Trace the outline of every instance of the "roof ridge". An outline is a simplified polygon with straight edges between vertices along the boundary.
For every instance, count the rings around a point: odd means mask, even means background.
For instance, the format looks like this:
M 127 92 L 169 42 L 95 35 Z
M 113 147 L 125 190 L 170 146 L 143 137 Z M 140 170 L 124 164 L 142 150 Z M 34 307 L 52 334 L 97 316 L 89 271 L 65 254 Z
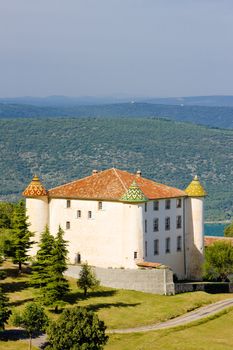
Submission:
M 116 168 L 113 168 L 113 169 L 115 173 L 122 185 L 125 190 L 127 191 L 128 189 L 125 185 L 121 178 L 120 177 L 116 170 Z

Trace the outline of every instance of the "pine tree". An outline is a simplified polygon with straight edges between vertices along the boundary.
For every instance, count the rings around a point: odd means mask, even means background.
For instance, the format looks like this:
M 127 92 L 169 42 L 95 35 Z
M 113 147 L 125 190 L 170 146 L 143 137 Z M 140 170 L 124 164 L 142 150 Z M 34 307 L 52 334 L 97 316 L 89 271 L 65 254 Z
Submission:
M 99 282 L 96 277 L 90 266 L 89 266 L 87 262 L 82 265 L 82 268 L 80 272 L 80 277 L 77 282 L 77 284 L 84 292 L 84 296 L 87 296 L 87 291 L 88 289 L 92 289 L 92 290 L 98 287 L 99 286 Z
M 67 261 L 66 263 L 68 251 L 66 247 L 68 242 L 63 239 L 64 232 L 59 225 L 59 229 L 55 239 L 54 248 L 52 251 L 51 262 L 50 266 L 48 268 L 48 278 L 46 286 L 42 289 L 45 296 L 44 302 L 49 305 L 55 304 L 58 301 L 62 300 L 69 290 L 69 286 L 68 281 L 64 278 L 64 273 L 67 268 Z
M 51 264 L 52 254 L 54 248 L 55 240 L 54 238 L 50 233 L 48 228 L 47 225 L 44 231 L 41 235 L 41 237 L 39 245 L 39 249 L 37 252 L 36 257 L 36 261 L 33 263 L 32 268 L 32 275 L 30 283 L 35 287 L 38 288 L 45 287 L 47 284 L 49 277 L 49 268 Z
M 13 318 L 13 323 L 15 326 L 19 326 L 24 328 L 28 333 L 29 337 L 29 350 L 31 350 L 32 346 L 32 338 L 33 336 L 42 332 L 45 331 L 46 328 L 48 324 L 48 318 L 44 311 L 44 310 L 41 306 L 36 304 L 37 303 L 28 303 L 22 313 L 15 313 L 14 317 Z
M 12 254 L 15 262 L 17 262 L 19 267 L 19 273 L 21 273 L 22 269 L 22 263 L 26 261 L 28 257 L 27 252 L 33 243 L 31 240 L 32 236 L 33 238 L 33 233 L 30 232 L 28 228 L 29 227 L 29 223 L 27 221 L 26 211 L 24 202 L 20 201 L 16 206 L 14 211 L 12 223 L 13 228 L 12 231 L 13 235 L 12 240 L 13 250 Z
M 5 326 L 5 323 L 7 323 L 7 321 L 11 314 L 11 310 L 9 310 L 9 300 L 8 298 L 3 291 L 1 287 L 0 288 L 0 330 L 4 330 Z

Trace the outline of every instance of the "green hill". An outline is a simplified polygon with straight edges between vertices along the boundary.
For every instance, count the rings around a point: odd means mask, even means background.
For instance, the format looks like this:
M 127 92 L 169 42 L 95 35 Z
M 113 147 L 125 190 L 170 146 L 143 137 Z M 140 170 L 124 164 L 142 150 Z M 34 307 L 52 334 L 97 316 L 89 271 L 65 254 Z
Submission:
M 43 107 L 19 104 L 7 104 L 0 103 L 0 118 L 32 118 L 41 117 L 45 118 L 50 117 L 101 117 L 105 118 L 112 117 L 119 118 L 123 117 L 127 118 L 134 117 L 156 117 L 167 118 L 172 120 L 190 122 L 194 124 L 200 124 L 212 127 L 225 128 L 233 128 L 233 107 L 219 107 L 175 105 L 168 105 L 145 103 L 124 103 L 100 105 L 72 106 L 65 106 Z
M 103 169 L 114 166 L 134 172 L 138 169 L 142 170 L 143 176 L 151 178 L 157 181 L 181 188 L 185 188 L 195 174 L 199 175 L 209 195 L 206 201 L 207 218 L 216 220 L 227 218 L 233 214 L 233 192 L 232 179 L 233 159 L 232 155 L 233 143 L 233 130 L 212 129 L 202 126 L 153 118 L 96 118 L 60 118 L 0 119 L 0 199 L 5 200 L 15 200 L 20 197 L 21 192 L 32 178 L 33 173 L 39 174 L 47 188 L 78 178 L 91 174 L 92 168 Z

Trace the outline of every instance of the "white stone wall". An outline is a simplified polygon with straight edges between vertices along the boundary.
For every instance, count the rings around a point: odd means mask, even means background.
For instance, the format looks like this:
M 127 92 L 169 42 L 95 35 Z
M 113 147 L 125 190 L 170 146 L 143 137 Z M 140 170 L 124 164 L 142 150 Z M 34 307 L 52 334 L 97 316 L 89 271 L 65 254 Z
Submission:
M 69 243 L 69 259 L 72 264 L 76 261 L 78 252 L 81 256 L 81 262 L 88 261 L 89 264 L 101 267 L 117 267 L 136 268 L 136 261 L 134 258 L 134 252 L 137 252 L 139 260 L 142 253 L 142 219 L 141 217 L 142 209 L 140 205 L 132 205 L 115 202 L 102 202 L 102 209 L 98 210 L 98 201 L 78 200 L 72 199 L 70 208 L 67 208 L 67 199 L 51 199 L 49 206 L 49 224 L 51 233 L 55 235 L 59 225 L 65 230 L 65 238 Z M 81 210 L 81 217 L 77 219 L 77 211 Z M 70 222 L 70 229 L 66 228 L 66 222 Z M 90 210 L 92 214 L 92 218 L 87 217 Z
M 157 211 L 153 209 L 153 201 L 147 203 L 147 211 L 145 211 L 145 204 L 143 212 L 144 230 L 144 257 L 145 261 L 155 262 L 159 262 L 172 268 L 179 278 L 185 278 L 184 257 L 184 223 L 183 212 L 184 204 L 184 200 L 182 197 L 181 204 L 181 208 L 177 208 L 177 199 L 170 199 L 170 209 L 165 209 L 165 200 L 159 200 L 159 210 Z M 155 218 L 159 218 L 159 231 L 154 233 L 153 224 Z M 154 254 L 154 240 L 159 239 L 159 254 Z M 170 218 L 170 229 L 165 231 L 165 220 L 166 216 Z M 181 238 L 181 249 L 179 252 L 177 249 L 177 238 L 179 235 Z M 166 252 L 166 238 L 170 238 L 170 252 Z M 177 216 L 181 216 L 181 228 L 177 228 Z M 145 232 L 145 220 L 147 220 L 147 232 Z M 147 240 L 147 257 L 145 250 L 145 243 Z
M 200 278 L 204 247 L 203 240 L 204 226 L 203 198 L 182 198 L 181 208 L 177 208 L 177 199 L 171 199 L 171 209 L 165 209 L 165 200 L 159 200 L 159 210 L 154 210 L 153 201 L 147 202 L 147 211 L 145 211 L 145 204 L 132 204 L 106 201 L 102 201 L 102 210 L 98 206 L 98 201 L 70 199 L 71 206 L 67 209 L 67 199 L 51 199 L 47 204 L 47 197 L 26 198 L 27 214 L 31 223 L 30 230 L 35 232 L 35 240 L 39 241 L 40 234 L 48 222 L 51 233 L 56 235 L 59 225 L 65 230 L 65 238 L 69 243 L 69 261 L 74 264 L 77 260 L 77 254 L 81 254 L 81 262 L 87 261 L 92 265 L 106 268 L 110 267 L 115 268 L 137 268 L 136 263 L 143 260 L 151 262 L 158 262 L 170 267 L 179 278 Z M 153 224 L 155 218 L 159 218 L 159 230 L 154 233 Z M 159 254 L 154 254 L 154 243 L 155 239 L 159 240 Z M 165 217 L 170 217 L 170 230 L 165 229 Z M 181 251 L 177 250 L 177 236 L 181 237 Z M 170 238 L 170 251 L 166 253 L 166 238 Z M 177 228 L 177 216 L 181 216 L 181 228 Z M 35 255 L 37 248 L 35 245 L 30 254 Z M 77 217 L 77 210 L 81 210 L 81 218 Z M 147 223 L 147 232 L 145 232 L 145 219 Z M 145 242 L 147 242 L 147 256 L 145 249 Z M 87 217 L 90 210 L 92 217 Z M 71 228 L 66 227 L 68 221 Z
M 33 241 L 38 242 L 39 242 L 40 238 L 40 235 L 44 230 L 49 221 L 48 217 L 49 213 L 48 204 L 48 199 L 45 195 L 41 197 L 31 198 L 26 198 L 26 215 L 28 216 L 28 220 L 30 224 L 29 229 L 30 231 L 34 233 Z M 30 250 L 30 255 L 34 256 L 37 252 L 38 248 L 37 244 L 34 244 L 32 248 Z

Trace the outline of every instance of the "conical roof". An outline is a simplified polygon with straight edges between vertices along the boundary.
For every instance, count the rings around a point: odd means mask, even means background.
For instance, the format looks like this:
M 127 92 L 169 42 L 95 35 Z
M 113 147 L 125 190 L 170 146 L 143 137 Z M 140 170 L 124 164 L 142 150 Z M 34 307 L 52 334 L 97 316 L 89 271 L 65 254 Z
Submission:
M 39 177 L 35 175 L 33 178 L 33 180 L 31 182 L 24 191 L 23 194 L 23 196 L 28 197 L 32 197 L 47 196 L 47 192 L 45 188 L 40 181 Z
M 185 190 L 186 194 L 191 197 L 203 197 L 207 195 L 207 194 L 204 188 L 200 182 L 197 175 L 194 178 Z
M 149 200 L 145 197 L 145 196 L 142 190 L 140 189 L 135 180 L 133 182 L 125 193 L 121 198 L 121 201 L 128 202 L 145 202 Z

